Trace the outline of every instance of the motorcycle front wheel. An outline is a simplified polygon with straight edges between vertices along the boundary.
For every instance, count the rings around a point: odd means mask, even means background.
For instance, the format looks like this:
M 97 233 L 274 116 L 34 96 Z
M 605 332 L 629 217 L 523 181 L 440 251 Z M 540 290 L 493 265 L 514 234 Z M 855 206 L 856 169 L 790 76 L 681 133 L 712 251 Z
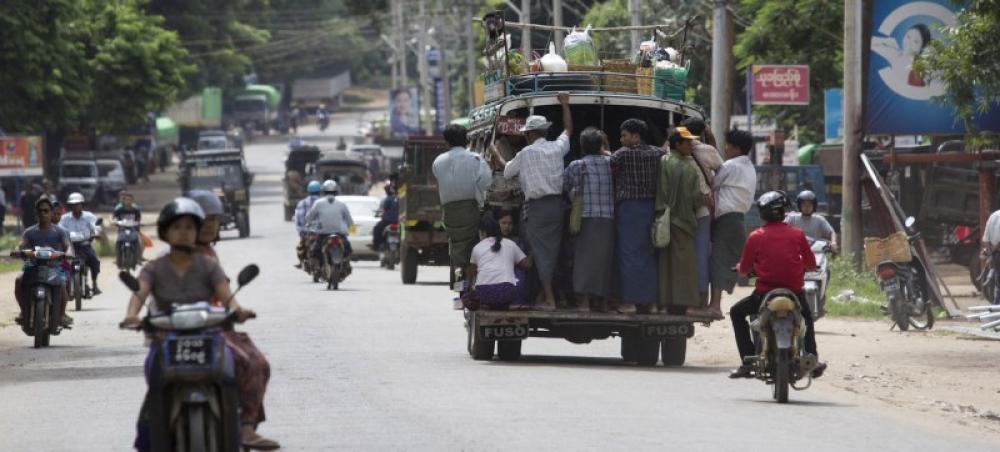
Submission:
M 45 320 L 47 316 L 46 309 L 47 304 L 45 298 L 36 299 L 33 315 L 34 348 L 41 348 L 47 345 L 47 338 L 49 331 L 45 324 Z
M 791 361 L 790 350 L 779 350 L 776 355 L 775 366 L 773 396 L 778 403 L 787 403 L 790 383 L 790 373 Z

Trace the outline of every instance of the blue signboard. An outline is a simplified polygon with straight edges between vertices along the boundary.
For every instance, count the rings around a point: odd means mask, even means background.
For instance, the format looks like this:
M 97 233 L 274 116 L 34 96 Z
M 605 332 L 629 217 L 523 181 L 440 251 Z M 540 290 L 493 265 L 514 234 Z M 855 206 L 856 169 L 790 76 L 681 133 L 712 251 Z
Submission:
M 913 61 L 925 51 L 931 41 L 941 38 L 939 28 L 956 24 L 956 7 L 952 0 L 874 0 L 870 49 L 867 55 L 869 64 L 865 114 L 866 118 L 865 132 L 869 134 L 963 134 L 966 127 L 955 117 L 955 108 L 937 103 L 933 99 L 946 93 L 942 82 L 912 70 Z M 1000 104 L 974 120 L 980 130 L 1000 130 Z
M 839 142 L 843 141 L 844 122 L 843 107 L 843 92 L 841 88 L 832 88 L 824 91 L 824 101 L 825 141 L 829 143 Z

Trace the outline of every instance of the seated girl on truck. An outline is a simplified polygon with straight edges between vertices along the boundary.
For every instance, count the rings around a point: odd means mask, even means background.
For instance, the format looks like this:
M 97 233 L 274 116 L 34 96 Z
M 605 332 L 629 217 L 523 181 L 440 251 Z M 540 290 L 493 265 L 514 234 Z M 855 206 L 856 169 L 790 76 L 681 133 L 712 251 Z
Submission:
M 502 236 L 499 224 L 491 215 L 487 214 L 480 220 L 479 233 L 481 240 L 473 249 L 471 256 L 471 263 L 473 267 L 471 278 L 474 283 L 474 296 L 482 305 L 492 308 L 504 309 L 517 302 L 522 298 L 516 284 L 515 266 L 524 267 L 527 263 L 526 255 L 514 242 Z

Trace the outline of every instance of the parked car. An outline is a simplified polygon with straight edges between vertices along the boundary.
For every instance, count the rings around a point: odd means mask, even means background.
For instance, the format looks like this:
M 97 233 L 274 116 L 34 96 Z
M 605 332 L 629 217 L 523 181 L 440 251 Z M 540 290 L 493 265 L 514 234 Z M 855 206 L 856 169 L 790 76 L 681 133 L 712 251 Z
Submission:
M 59 165 L 59 184 L 60 188 L 59 193 L 60 200 L 64 200 L 70 193 L 79 192 L 88 200 L 94 200 L 97 193 L 99 184 L 98 179 L 99 170 L 96 161 L 89 159 L 78 159 L 73 158 L 62 160 Z
M 114 204 L 117 202 L 118 194 L 126 188 L 126 183 L 125 172 L 121 161 L 116 159 L 97 159 L 96 161 L 98 168 L 98 194 L 96 202 L 106 204 Z
M 346 204 L 356 227 L 349 237 L 351 242 L 355 259 L 377 259 L 378 253 L 366 245 L 372 243 L 374 226 L 378 223 L 379 219 L 376 215 L 379 209 L 380 203 L 379 199 L 371 196 L 337 196 L 336 199 Z

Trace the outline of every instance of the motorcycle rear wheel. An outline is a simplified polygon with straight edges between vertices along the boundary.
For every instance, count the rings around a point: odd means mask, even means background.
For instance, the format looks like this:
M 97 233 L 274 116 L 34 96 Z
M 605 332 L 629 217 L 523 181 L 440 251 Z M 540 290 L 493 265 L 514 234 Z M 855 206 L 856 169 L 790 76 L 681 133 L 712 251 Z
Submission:
M 35 348 L 41 348 L 47 345 L 47 338 L 49 331 L 45 324 L 46 314 L 46 299 L 42 298 L 42 299 L 35 300 L 35 306 L 33 314 L 34 347 Z
M 188 429 L 188 436 L 190 447 L 187 449 L 191 451 L 205 450 L 209 450 L 205 428 L 205 413 L 204 406 L 197 404 L 188 405 L 187 411 Z
M 82 311 L 83 288 L 82 276 L 79 272 L 74 275 L 74 281 L 73 283 L 74 287 L 75 311 Z
M 791 363 L 790 350 L 779 350 L 776 355 L 774 377 L 773 397 L 779 403 L 787 403 L 790 383 L 790 369 Z

